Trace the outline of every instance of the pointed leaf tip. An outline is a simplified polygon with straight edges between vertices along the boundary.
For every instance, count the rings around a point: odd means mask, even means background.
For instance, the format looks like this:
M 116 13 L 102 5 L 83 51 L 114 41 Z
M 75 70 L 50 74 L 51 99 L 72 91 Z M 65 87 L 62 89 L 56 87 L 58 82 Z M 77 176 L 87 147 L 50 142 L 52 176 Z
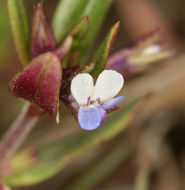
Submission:
M 56 45 L 56 42 L 50 25 L 46 16 L 44 12 L 43 3 L 43 2 L 37 5 L 34 10 L 34 14 L 32 22 L 32 26 L 31 39 L 30 48 L 31 56 L 34 57 L 42 53 L 44 53 L 55 49 Z
M 83 16 L 77 23 L 77 24 L 73 26 L 71 30 L 59 41 L 60 46 L 63 45 L 64 41 L 70 36 L 71 36 L 73 40 L 71 46 L 71 50 L 70 48 L 69 54 L 66 58 L 67 61 L 65 62 L 68 62 L 63 64 L 63 65 L 65 68 L 73 66 L 76 64 L 78 56 L 80 52 L 79 51 L 80 44 L 85 37 L 88 31 L 89 27 L 89 21 L 88 16 Z
M 108 33 L 105 39 L 101 45 L 95 53 L 95 54 L 91 60 L 96 60 L 96 65 L 94 69 L 91 73 L 94 77 L 96 77 L 105 69 L 107 61 L 109 55 L 113 44 L 115 39 L 120 26 L 120 21 L 119 21 L 115 23 Z
M 74 49 L 72 50 L 77 49 L 77 47 L 80 42 L 86 34 L 88 30 L 89 26 L 89 20 L 87 15 L 85 16 L 83 16 L 76 25 L 74 25 L 70 31 L 62 38 L 59 44 L 62 44 L 67 37 L 70 36 L 73 38 L 73 43 L 72 47 Z
M 60 59 L 61 59 L 70 51 L 73 41 L 73 40 L 72 36 L 67 36 L 69 37 L 66 37 L 62 44 L 56 51 L 56 53 L 59 58 Z
M 33 59 L 29 66 L 21 73 L 16 76 L 11 83 L 10 82 L 9 88 L 13 95 L 19 97 L 23 98 L 32 102 L 42 109 L 43 111 L 47 113 L 53 118 L 57 121 L 58 121 L 58 117 L 59 95 L 59 91 L 61 83 L 62 75 L 62 71 L 60 61 L 56 55 L 52 53 L 45 53 Z

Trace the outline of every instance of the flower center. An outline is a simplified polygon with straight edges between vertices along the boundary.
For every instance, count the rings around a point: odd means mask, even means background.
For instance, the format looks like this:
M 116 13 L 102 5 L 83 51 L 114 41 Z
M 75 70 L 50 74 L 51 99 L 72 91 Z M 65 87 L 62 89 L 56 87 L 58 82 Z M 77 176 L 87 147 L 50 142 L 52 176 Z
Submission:
M 98 98 L 95 100 L 91 99 L 91 97 L 88 97 L 87 104 L 87 106 L 96 106 L 101 105 L 101 103 L 100 98 Z

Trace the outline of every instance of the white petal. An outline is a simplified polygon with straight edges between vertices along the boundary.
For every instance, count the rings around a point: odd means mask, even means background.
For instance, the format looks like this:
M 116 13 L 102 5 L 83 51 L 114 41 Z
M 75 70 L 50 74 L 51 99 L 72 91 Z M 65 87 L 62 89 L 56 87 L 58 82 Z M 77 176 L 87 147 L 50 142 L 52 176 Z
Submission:
M 79 105 L 85 105 L 87 104 L 88 96 L 89 98 L 92 94 L 92 91 L 94 87 L 93 77 L 92 79 L 91 75 L 87 74 L 78 74 L 78 75 L 74 77 L 71 83 L 71 91 L 72 95 L 75 99 Z
M 112 98 L 118 94 L 122 87 L 124 83 L 124 80 L 121 74 L 115 71 L 111 70 L 104 70 L 99 76 L 96 82 L 94 91 L 93 92 L 93 99 L 96 100 L 98 98 L 100 98 L 100 101 L 103 102 L 108 100 Z

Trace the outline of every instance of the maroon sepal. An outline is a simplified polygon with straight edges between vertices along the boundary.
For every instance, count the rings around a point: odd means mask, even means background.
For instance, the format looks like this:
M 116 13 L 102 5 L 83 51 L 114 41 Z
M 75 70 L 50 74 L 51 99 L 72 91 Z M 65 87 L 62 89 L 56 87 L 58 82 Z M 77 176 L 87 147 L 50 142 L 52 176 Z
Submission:
M 43 3 L 39 3 L 35 8 L 34 10 L 34 14 L 32 22 L 32 28 L 31 35 L 30 48 L 31 56 L 34 57 L 35 57 L 43 53 L 54 50 L 56 47 L 56 42 L 50 25 L 46 16 L 45 15 L 43 8 Z
M 29 66 L 21 73 L 15 76 L 12 82 L 10 83 L 9 88 L 13 95 L 19 97 L 23 98 L 32 102 L 42 109 L 43 111 L 47 113 L 58 122 L 58 114 L 59 96 L 59 92 L 61 84 L 62 75 L 62 71 L 60 61 L 56 54 L 52 53 L 45 53 L 33 59 Z

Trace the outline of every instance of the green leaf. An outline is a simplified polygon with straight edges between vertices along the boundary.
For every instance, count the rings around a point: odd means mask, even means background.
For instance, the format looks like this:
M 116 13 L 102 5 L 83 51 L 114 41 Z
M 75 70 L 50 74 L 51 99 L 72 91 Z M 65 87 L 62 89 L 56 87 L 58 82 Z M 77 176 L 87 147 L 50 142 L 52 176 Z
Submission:
M 53 18 L 53 22 L 52 24 L 55 36 L 57 40 L 58 41 L 81 19 L 82 15 L 82 13 L 88 3 L 88 1 L 86 0 L 60 0 L 58 4 Z
M 95 54 L 91 60 L 96 60 L 96 64 L 94 70 L 90 73 L 95 77 L 97 77 L 105 68 L 107 61 L 109 55 L 114 41 L 120 25 L 120 24 L 119 20 L 111 29 L 107 35 L 107 36 L 101 45 L 95 53 Z
M 89 1 L 85 0 L 61 0 L 58 5 L 53 19 L 53 28 L 55 36 L 57 40 L 58 41 L 84 16 L 87 15 L 89 18 L 90 23 L 90 27 L 88 32 L 85 38 L 82 42 L 79 48 L 81 53 L 80 57 L 82 58 L 93 43 L 102 23 L 105 16 L 113 0 L 93 0 Z
M 89 31 L 87 35 L 83 41 L 80 46 L 80 50 L 81 56 L 80 54 L 80 59 L 84 58 L 83 57 L 87 52 L 90 47 L 93 43 L 99 31 L 105 17 L 110 6 L 113 1 L 114 0 L 91 0 L 86 7 L 85 11 L 84 9 L 83 15 L 87 15 L 89 16 L 90 26 Z
M 91 62 L 83 67 L 80 73 L 91 73 L 93 70 L 96 64 L 96 61 L 95 60 Z
M 12 31 L 13 39 L 14 39 L 15 45 L 19 58 L 21 62 L 24 67 L 28 64 L 30 59 L 29 50 L 29 31 L 26 13 L 23 3 L 23 0 L 7 0 L 8 11 L 9 15 L 9 19 Z
M 12 170 L 12 173 L 5 177 L 4 177 L 3 181 L 7 184 L 13 186 L 28 185 L 37 183 L 42 181 L 50 177 L 55 174 L 63 168 L 69 163 L 73 160 L 81 156 L 90 150 L 95 148 L 100 145 L 104 142 L 108 141 L 114 137 L 127 127 L 135 117 L 137 111 L 141 109 L 141 105 L 143 105 L 145 101 L 145 96 L 137 99 L 130 103 L 129 105 L 110 115 L 104 124 L 98 129 L 94 131 L 88 132 L 90 131 L 81 131 L 78 133 L 73 134 L 50 144 L 44 146 L 40 148 L 36 148 L 34 155 L 36 161 L 31 164 L 27 165 L 23 168 L 17 168 L 16 170 Z M 15 168 L 12 162 L 10 162 L 10 167 Z
M 66 39 L 67 38 L 70 36 L 73 38 L 72 46 L 70 51 L 67 56 L 63 62 L 63 67 L 65 68 L 73 66 L 76 64 L 77 57 L 79 56 L 79 46 L 82 40 L 87 33 L 87 32 L 89 28 L 89 23 L 88 16 L 84 16 L 68 33 L 63 37 L 59 43 L 60 44 L 62 45 Z
M 72 50 L 73 48 L 73 50 L 78 48 L 78 46 L 80 42 L 83 38 L 87 32 L 89 27 L 89 23 L 88 16 L 84 16 L 68 33 L 64 36 L 60 42 L 61 45 L 65 39 L 69 36 L 72 36 L 73 40 Z

